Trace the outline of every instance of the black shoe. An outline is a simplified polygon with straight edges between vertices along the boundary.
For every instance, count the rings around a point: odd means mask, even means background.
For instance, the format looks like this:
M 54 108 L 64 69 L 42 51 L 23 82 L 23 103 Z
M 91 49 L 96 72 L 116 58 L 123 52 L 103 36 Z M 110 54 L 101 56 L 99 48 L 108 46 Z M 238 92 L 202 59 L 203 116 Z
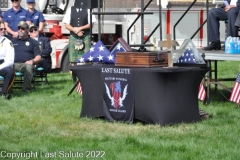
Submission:
M 207 46 L 202 48 L 202 50 L 210 51 L 213 50 L 221 50 L 221 43 L 219 42 L 211 42 L 211 44 Z
M 9 93 L 5 94 L 2 94 L 1 98 L 2 96 L 2 99 L 7 100 L 9 100 L 11 98 L 11 94 Z

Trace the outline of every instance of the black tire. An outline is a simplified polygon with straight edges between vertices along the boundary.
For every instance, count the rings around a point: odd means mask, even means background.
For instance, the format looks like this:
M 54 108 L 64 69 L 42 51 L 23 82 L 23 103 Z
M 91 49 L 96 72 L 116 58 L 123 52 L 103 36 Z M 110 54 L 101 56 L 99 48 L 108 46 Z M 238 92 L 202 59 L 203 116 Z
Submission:
M 68 58 L 68 54 L 65 54 L 62 62 L 61 72 L 69 72 L 69 63 L 70 65 Z M 66 53 L 68 53 L 67 50 Z

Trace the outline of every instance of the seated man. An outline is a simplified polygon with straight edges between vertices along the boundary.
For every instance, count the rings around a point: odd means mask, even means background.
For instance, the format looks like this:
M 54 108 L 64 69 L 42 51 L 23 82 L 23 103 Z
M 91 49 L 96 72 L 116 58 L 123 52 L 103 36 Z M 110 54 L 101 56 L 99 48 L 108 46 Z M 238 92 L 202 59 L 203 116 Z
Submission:
M 52 48 L 50 44 L 50 39 L 47 37 L 39 36 L 39 31 L 37 27 L 38 26 L 35 26 L 32 22 L 29 27 L 29 31 L 30 37 L 38 41 L 39 43 L 39 47 L 41 51 L 41 58 L 42 58 L 40 62 L 39 62 L 37 66 L 39 67 L 43 67 L 45 72 L 49 72 L 51 71 L 52 63 L 51 56 Z
M 4 77 L 4 81 L 1 94 L 4 99 L 8 99 L 10 98 L 10 94 L 9 90 L 10 90 L 14 80 L 14 72 L 12 68 L 11 68 L 14 62 L 14 49 L 11 41 L 4 37 L 5 35 L 6 29 L 3 22 L 0 22 L 0 76 Z
M 223 21 L 228 20 L 227 34 L 227 38 L 229 36 L 234 37 L 238 37 L 238 27 L 235 27 L 235 22 L 237 18 L 239 10 L 240 10 L 240 0 L 227 0 L 227 1 L 229 5 L 225 5 L 221 8 L 213 8 L 209 11 L 208 16 L 208 38 L 211 43 L 207 46 L 202 48 L 204 50 L 221 50 L 220 36 L 219 27 L 220 26 L 219 21 Z
M 41 52 L 39 48 L 39 42 L 33 39 L 28 36 L 29 32 L 29 26 L 26 22 L 22 21 L 21 20 L 18 24 L 18 38 L 11 39 L 14 46 L 15 54 L 14 67 L 14 71 L 18 72 L 19 71 L 23 73 L 24 75 L 24 79 L 23 86 L 22 88 L 23 92 L 30 92 L 31 88 L 31 82 L 33 77 L 34 65 L 41 61 Z
M 0 35 L 2 35 L 4 37 L 8 38 L 10 41 L 12 38 L 12 37 L 8 35 L 7 36 L 6 28 L 4 22 L 0 21 L 0 29 L 1 27 L 0 31 Z

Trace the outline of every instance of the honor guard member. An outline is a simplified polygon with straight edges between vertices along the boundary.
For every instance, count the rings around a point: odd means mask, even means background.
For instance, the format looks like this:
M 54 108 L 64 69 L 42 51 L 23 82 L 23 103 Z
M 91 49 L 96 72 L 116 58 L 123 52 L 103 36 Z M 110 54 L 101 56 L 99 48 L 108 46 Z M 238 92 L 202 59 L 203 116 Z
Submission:
M 15 72 L 22 72 L 24 76 L 24 80 L 22 89 L 24 93 L 25 92 L 30 92 L 31 88 L 31 83 L 33 76 L 34 67 L 37 63 L 41 61 L 41 52 L 39 48 L 39 42 L 29 37 L 29 26 L 26 22 L 22 21 L 20 21 L 18 25 L 18 38 L 16 38 L 12 39 L 12 44 L 13 42 L 15 52 L 14 69 Z
M 0 76 L 4 77 L 3 84 L 1 95 L 4 99 L 10 99 L 10 90 L 13 84 L 14 78 L 14 72 L 12 68 L 12 66 L 14 62 L 14 49 L 11 41 L 9 40 L 5 37 L 1 35 L 0 36 Z M 1 30 L 0 32 L 2 32 L 1 27 L 0 30 Z
M 65 23 L 65 28 L 69 30 L 70 32 L 68 54 L 69 61 L 71 65 L 77 65 L 76 61 L 85 53 L 89 50 L 91 46 L 90 29 L 90 9 L 87 9 L 86 4 L 80 1 L 75 1 L 74 6 L 70 7 L 67 11 L 63 19 L 63 23 Z M 96 20 L 95 16 L 92 16 L 92 27 Z M 76 77 L 74 74 L 73 76 L 73 80 L 75 83 L 76 79 Z
M 44 25 L 45 20 L 42 13 L 35 9 L 35 4 L 36 6 L 35 0 L 27 0 L 28 12 L 31 16 L 32 22 L 38 29 L 41 33 L 43 31 Z
M 2 17 L 3 19 L 1 8 L 0 10 L 0 21 L 2 21 Z
M 29 25 L 29 31 L 30 37 L 38 41 L 39 42 L 39 46 L 41 53 L 41 60 L 38 64 L 37 67 L 43 67 L 45 72 L 50 72 L 52 67 L 52 63 L 51 56 L 52 48 L 50 43 L 50 39 L 48 37 L 44 37 L 40 35 L 39 36 L 39 31 L 36 26 L 33 23 Z
M 11 0 L 12 4 L 12 8 L 8 10 L 5 12 L 3 17 L 3 21 L 5 24 L 8 34 L 14 38 L 17 38 L 18 34 L 18 23 L 21 21 L 26 21 L 30 24 L 31 23 L 31 19 L 30 15 L 26 10 L 22 8 L 20 4 L 21 2 L 21 0 Z

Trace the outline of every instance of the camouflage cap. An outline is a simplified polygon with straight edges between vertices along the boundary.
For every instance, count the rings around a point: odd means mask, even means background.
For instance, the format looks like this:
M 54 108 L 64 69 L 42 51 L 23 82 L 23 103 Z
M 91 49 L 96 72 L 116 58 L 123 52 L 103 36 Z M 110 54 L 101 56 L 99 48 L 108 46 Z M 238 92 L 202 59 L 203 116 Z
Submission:
M 18 27 L 22 27 L 26 29 L 29 29 L 29 25 L 24 21 L 20 21 L 18 24 Z

